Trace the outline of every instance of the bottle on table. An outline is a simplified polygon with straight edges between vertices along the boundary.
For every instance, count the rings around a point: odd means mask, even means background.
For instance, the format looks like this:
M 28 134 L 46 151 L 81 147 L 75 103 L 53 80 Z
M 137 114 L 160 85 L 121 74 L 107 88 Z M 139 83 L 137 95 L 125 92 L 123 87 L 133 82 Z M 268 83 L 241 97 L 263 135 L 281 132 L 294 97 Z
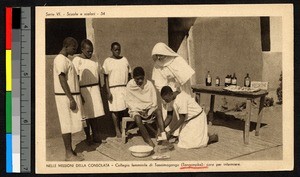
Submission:
M 235 73 L 234 73 L 231 79 L 231 85 L 237 85 L 237 79 Z
M 247 73 L 246 77 L 244 79 L 244 86 L 246 87 L 250 87 L 251 83 L 251 80 L 249 76 L 249 73 Z
M 220 79 L 217 75 L 215 85 L 218 86 L 220 86 Z
M 225 87 L 229 86 L 231 83 L 231 78 L 228 74 L 225 78 L 225 82 L 224 83 Z
M 209 70 L 206 76 L 206 86 L 211 86 L 212 82 L 212 78 L 211 77 L 210 72 Z

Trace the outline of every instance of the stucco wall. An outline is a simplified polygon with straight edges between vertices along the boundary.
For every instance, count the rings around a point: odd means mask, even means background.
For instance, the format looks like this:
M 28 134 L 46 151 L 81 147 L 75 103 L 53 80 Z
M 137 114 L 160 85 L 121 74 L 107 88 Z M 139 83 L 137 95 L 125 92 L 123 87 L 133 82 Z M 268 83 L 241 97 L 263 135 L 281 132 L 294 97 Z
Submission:
M 197 18 L 193 27 L 193 40 L 194 53 L 192 54 L 195 62 L 196 78 L 196 83 L 205 83 L 206 74 L 209 70 L 213 79 L 213 84 L 215 84 L 215 78 L 219 75 L 223 86 L 226 75 L 236 73 L 238 85 L 243 85 L 243 81 L 246 74 L 249 73 L 252 80 L 262 80 L 263 65 L 261 44 L 260 27 L 260 21 L 259 17 L 215 17 L 213 18 Z M 209 95 L 205 94 L 202 94 L 201 99 L 201 105 L 208 107 L 209 105 Z M 218 108 L 222 102 L 222 97 L 216 97 L 215 107 Z M 234 105 L 240 99 L 234 99 L 230 97 L 226 97 L 228 102 Z
M 226 18 L 198 18 L 194 25 L 194 56 L 196 63 L 196 83 L 203 83 L 205 80 L 205 76 L 208 70 L 209 70 L 214 79 L 218 75 L 221 79 L 221 83 L 224 83 L 224 79 L 227 74 L 232 74 L 235 72 L 238 79 L 238 84 L 242 83 L 246 73 L 249 73 L 251 78 L 254 80 L 262 80 L 262 56 L 260 30 L 260 20 L 258 17 L 250 18 L 238 18 L 240 17 L 232 18 Z
M 166 18 L 133 18 L 129 19 L 128 18 L 124 19 L 94 19 L 93 24 L 95 35 L 95 48 L 97 51 L 97 55 L 101 64 L 103 64 L 104 60 L 109 56 L 111 56 L 111 50 L 110 52 L 111 43 L 116 41 L 120 43 L 122 48 L 121 55 L 125 56 L 128 60 L 132 68 L 138 66 L 142 66 L 145 70 L 147 76 L 151 77 L 152 70 L 153 66 L 153 61 L 151 57 L 151 52 L 154 45 L 158 42 L 163 42 L 168 43 L 168 26 Z
M 275 101 L 278 101 L 276 90 L 278 87 L 280 83 L 279 79 L 282 69 L 282 62 L 284 62 L 284 60 L 282 57 L 282 18 L 280 17 L 270 17 L 270 51 L 266 52 L 263 52 L 263 56 L 262 54 L 263 60 L 263 78 L 262 76 L 263 81 L 265 81 L 269 82 L 269 97 L 273 97 Z

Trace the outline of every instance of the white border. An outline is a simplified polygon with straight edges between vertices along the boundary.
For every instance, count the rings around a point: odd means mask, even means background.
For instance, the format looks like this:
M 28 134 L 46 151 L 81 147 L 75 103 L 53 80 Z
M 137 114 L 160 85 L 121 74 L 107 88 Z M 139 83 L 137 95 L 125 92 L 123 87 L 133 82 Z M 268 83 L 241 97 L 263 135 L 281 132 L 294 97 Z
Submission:
M 294 69 L 293 62 L 293 4 L 262 4 L 260 5 L 173 5 L 163 6 L 159 5 L 143 6 L 87 6 L 53 7 L 36 7 L 36 89 L 36 138 L 36 173 L 115 173 L 150 172 L 181 172 L 234 171 L 269 171 L 292 170 L 294 163 L 294 138 L 293 134 L 294 130 L 294 89 L 294 77 L 293 73 Z M 45 92 L 46 88 L 45 73 L 45 18 L 116 18 L 139 17 L 240 17 L 242 16 L 282 16 L 282 47 L 283 89 L 283 104 L 282 108 L 283 116 L 283 160 L 245 161 L 230 161 L 240 163 L 239 167 L 212 167 L 207 169 L 189 170 L 182 170 L 178 167 L 157 167 L 154 163 L 165 164 L 177 164 L 181 165 L 181 162 L 171 161 L 138 161 L 135 163 L 147 163 L 149 166 L 145 168 L 134 168 L 136 167 L 120 168 L 116 167 L 116 163 L 129 164 L 136 162 L 131 161 L 119 162 L 75 162 L 46 162 L 46 138 Z M 93 16 L 86 15 L 76 16 L 46 16 L 46 13 L 66 13 L 67 11 L 80 13 L 95 12 Z M 46 164 L 74 164 L 75 167 L 69 168 L 62 168 L 56 167 L 54 168 L 46 167 Z M 91 167 L 76 167 L 76 164 L 86 165 L 91 164 L 109 164 L 110 168 L 104 167 L 93 168 Z M 227 161 L 205 161 L 202 163 L 226 163 Z M 200 163 L 193 161 L 189 161 L 186 163 Z M 103 11 L 105 15 L 101 14 Z

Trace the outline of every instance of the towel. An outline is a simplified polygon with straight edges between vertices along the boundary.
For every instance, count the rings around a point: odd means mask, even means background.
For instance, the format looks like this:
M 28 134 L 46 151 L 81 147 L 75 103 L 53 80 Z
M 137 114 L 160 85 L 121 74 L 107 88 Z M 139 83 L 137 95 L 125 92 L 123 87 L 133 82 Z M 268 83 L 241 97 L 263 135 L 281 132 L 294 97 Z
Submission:
M 132 117 L 137 114 L 140 115 L 145 118 L 150 116 L 157 108 L 157 100 L 156 91 L 154 86 L 151 81 L 147 80 L 145 80 L 143 85 L 142 86 L 138 86 L 134 80 L 135 79 L 131 79 L 128 83 L 126 87 L 126 93 L 125 100 L 127 107 L 128 105 L 129 113 Z

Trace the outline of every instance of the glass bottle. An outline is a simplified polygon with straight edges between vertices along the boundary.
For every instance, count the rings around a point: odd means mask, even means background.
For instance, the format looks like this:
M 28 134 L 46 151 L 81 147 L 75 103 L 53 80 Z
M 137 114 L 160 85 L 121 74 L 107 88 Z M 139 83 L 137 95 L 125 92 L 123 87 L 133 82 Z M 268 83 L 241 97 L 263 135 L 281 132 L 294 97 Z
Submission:
M 211 86 L 212 82 L 212 77 L 211 79 L 210 71 L 208 71 L 206 77 L 206 86 Z
M 225 84 L 224 84 L 226 87 L 229 86 L 231 81 L 229 76 L 228 74 L 225 78 Z
M 220 86 L 220 79 L 217 75 L 215 85 L 218 86 Z
M 249 76 L 249 73 L 247 73 L 246 77 L 244 79 L 244 86 L 246 87 L 250 87 L 251 83 L 251 80 Z
M 237 79 L 235 73 L 234 73 L 231 79 L 231 85 L 237 85 Z

